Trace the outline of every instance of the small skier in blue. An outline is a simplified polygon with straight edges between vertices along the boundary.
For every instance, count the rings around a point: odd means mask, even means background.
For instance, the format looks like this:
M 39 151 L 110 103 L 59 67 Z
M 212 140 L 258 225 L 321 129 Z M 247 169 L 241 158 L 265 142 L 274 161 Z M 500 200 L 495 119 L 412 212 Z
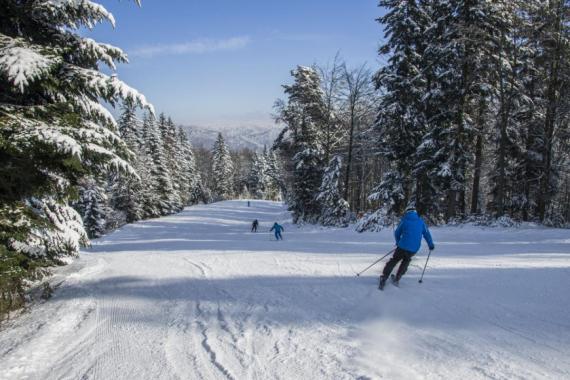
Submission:
M 415 206 L 412 204 L 407 207 L 404 215 L 399 225 L 394 234 L 397 247 L 392 257 L 385 266 L 380 281 L 379 288 L 383 289 L 386 282 L 398 262 L 402 261 L 399 267 L 396 276 L 392 279 L 397 286 L 400 279 L 405 273 L 412 258 L 420 248 L 422 236 L 426 241 L 430 250 L 435 248 L 432 237 L 426 224 L 420 217 L 416 211 Z
M 284 228 L 276 222 L 275 222 L 272 228 L 271 228 L 270 232 L 274 231 L 276 240 L 283 240 L 283 238 L 281 232 L 284 231 Z

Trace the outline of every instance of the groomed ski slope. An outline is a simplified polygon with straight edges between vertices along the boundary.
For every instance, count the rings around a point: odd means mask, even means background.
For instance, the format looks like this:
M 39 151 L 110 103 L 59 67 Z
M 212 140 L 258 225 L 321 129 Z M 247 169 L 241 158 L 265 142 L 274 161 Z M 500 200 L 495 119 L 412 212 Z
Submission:
M 358 278 L 354 275 L 393 247 L 392 231 L 358 234 L 348 229 L 300 228 L 289 224 L 289 215 L 281 204 L 254 200 L 249 209 L 242 200 L 188 208 L 178 215 L 129 225 L 93 243 L 71 266 L 59 268 L 53 282 L 60 285 L 51 300 L 33 306 L 28 312 L 5 325 L 0 332 L 0 379 L 515 379 L 570 379 L 570 231 L 538 228 L 514 229 L 432 228 L 436 247 L 422 285 L 417 281 L 426 257 L 424 249 L 417 255 L 399 289 L 388 284 L 384 292 L 377 291 L 377 276 L 382 264 Z M 284 222 L 285 232 L 283 242 L 272 241 L 267 231 L 273 221 Z M 257 217 L 261 222 L 259 234 L 249 233 L 250 222 Z

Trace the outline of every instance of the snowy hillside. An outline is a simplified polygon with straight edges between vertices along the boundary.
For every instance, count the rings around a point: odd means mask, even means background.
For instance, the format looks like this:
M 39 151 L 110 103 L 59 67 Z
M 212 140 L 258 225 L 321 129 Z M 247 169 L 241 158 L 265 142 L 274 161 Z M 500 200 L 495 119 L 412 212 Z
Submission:
M 393 247 L 391 231 L 360 234 L 346 230 L 291 226 L 287 211 L 278 203 L 254 201 L 249 209 L 244 201 L 233 201 L 188 208 L 178 215 L 131 224 L 97 241 L 73 265 L 61 268 L 54 282 L 61 283 L 52 300 L 38 305 L 0 330 L 0 379 L 430 379 L 570 379 L 570 296 L 570 242 L 568 231 L 542 228 L 522 229 L 433 228 L 436 247 L 422 285 L 417 281 L 425 260 L 425 251 L 421 250 L 398 288 L 389 285 L 382 293 L 376 289 L 380 265 L 358 278 L 354 275 Z M 284 241 L 276 242 L 267 231 L 273 221 L 285 222 Z M 255 217 L 261 221 L 260 233 L 249 233 L 249 225 Z
M 193 145 L 208 148 L 212 147 L 219 133 L 222 132 L 227 143 L 231 150 L 240 150 L 246 148 L 257 151 L 262 150 L 264 146 L 271 147 L 281 130 L 281 128 L 275 125 L 263 126 L 247 126 L 231 128 L 221 128 L 194 126 L 184 126 L 182 127 L 188 134 Z

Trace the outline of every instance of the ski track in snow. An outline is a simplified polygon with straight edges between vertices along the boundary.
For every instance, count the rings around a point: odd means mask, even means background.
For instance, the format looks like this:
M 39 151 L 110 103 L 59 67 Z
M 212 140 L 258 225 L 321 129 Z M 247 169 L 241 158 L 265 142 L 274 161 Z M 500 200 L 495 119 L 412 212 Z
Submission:
M 437 249 L 431 257 L 423 285 L 417 282 L 427 255 L 421 250 L 398 288 L 388 283 L 383 293 L 377 290 L 377 278 L 383 262 L 358 278 L 354 275 L 393 247 L 392 231 L 358 234 L 350 230 L 292 225 L 283 204 L 255 200 L 248 209 L 245 201 L 231 201 L 188 208 L 178 215 L 131 224 L 96 241 L 71 265 L 57 269 L 54 281 L 62 282 L 51 300 L 36 304 L 0 329 L 0 379 L 472 379 L 570 379 L 570 242 L 568 231 L 543 228 L 496 229 L 449 227 L 432 229 Z M 274 220 L 285 224 L 284 241 L 276 242 L 268 231 Z M 259 233 L 248 233 L 252 219 L 260 219 Z

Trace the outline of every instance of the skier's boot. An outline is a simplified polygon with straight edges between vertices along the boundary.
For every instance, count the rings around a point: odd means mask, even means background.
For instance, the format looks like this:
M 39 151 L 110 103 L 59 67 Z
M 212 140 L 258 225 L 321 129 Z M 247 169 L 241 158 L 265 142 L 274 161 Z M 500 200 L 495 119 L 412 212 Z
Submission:
M 385 286 L 387 278 L 383 275 L 381 275 L 379 281 L 379 290 L 383 290 Z
M 399 276 L 396 276 L 392 274 L 391 276 L 391 280 L 393 284 L 394 285 L 398 287 L 399 286 L 399 282 L 400 278 Z

